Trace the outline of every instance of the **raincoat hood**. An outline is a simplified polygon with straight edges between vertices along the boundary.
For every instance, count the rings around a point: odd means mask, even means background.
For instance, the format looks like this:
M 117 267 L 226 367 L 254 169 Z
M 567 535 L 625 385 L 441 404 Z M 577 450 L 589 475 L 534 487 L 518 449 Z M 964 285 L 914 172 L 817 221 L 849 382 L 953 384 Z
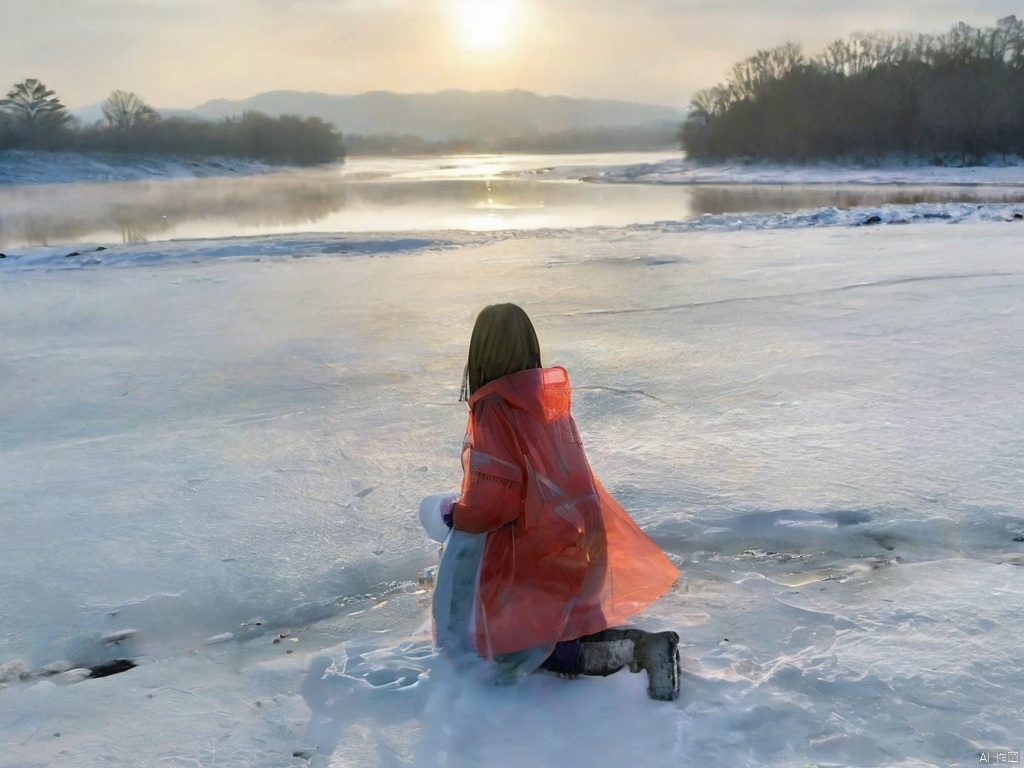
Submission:
M 498 396 L 515 407 L 527 412 L 544 425 L 569 414 L 571 402 L 571 390 L 567 372 L 564 368 L 556 366 L 551 368 L 526 370 L 504 376 L 490 382 L 477 390 L 468 400 L 471 410 L 478 401 L 488 397 Z

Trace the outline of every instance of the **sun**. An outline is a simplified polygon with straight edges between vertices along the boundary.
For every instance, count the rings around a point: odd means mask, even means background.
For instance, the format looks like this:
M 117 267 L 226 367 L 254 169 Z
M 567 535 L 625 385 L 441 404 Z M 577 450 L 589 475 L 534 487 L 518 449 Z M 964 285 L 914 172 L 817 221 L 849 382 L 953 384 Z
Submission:
M 517 7 L 517 0 L 459 0 L 455 12 L 456 38 L 459 46 L 472 51 L 495 51 L 507 44 L 511 37 L 514 26 Z

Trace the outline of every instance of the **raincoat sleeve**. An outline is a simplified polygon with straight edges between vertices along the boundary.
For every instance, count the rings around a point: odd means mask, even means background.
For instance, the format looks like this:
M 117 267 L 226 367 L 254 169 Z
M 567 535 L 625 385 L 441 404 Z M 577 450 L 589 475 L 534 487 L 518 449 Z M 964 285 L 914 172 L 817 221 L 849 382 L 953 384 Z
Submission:
M 467 443 L 463 450 L 462 459 L 464 474 L 460 499 L 452 508 L 454 528 L 471 533 L 483 533 L 493 531 L 517 519 L 522 509 L 522 493 L 525 476 L 524 460 L 519 449 L 510 415 L 499 401 L 481 400 L 471 413 Z

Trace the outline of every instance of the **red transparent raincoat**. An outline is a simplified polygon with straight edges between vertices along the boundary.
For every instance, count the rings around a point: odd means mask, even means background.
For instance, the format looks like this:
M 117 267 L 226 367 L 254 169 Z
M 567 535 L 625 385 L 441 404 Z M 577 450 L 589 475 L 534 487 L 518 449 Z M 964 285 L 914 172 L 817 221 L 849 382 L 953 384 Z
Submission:
M 462 460 L 464 475 L 460 499 L 453 508 L 454 528 L 471 533 L 488 533 L 477 580 L 472 633 L 477 652 L 485 658 L 577 638 L 620 624 L 664 594 L 676 578 L 677 570 L 601 485 L 590 468 L 570 408 L 571 391 L 566 370 L 556 367 L 511 373 L 480 388 L 469 398 L 470 414 Z

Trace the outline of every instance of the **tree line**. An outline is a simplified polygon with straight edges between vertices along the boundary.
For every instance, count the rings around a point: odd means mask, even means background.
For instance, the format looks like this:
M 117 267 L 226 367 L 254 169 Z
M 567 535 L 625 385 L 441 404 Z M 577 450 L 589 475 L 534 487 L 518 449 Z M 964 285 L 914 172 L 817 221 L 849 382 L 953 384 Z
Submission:
M 0 102 L 0 149 L 20 149 L 154 153 L 194 156 L 221 156 L 247 158 L 275 164 L 310 165 L 344 160 L 345 152 L 342 136 L 333 125 L 315 117 L 282 116 L 273 118 L 256 111 L 245 112 L 241 116 L 217 121 L 162 116 L 135 93 L 114 90 L 101 107 L 103 119 L 92 125 L 84 126 L 65 107 L 55 93 L 37 79 L 30 78 L 16 84 Z
M 808 57 L 795 42 L 759 52 L 734 65 L 725 81 L 694 96 L 678 137 L 686 154 L 699 159 L 749 158 L 794 161 L 847 158 L 874 159 L 896 153 L 926 158 L 936 163 L 972 164 L 993 155 L 1024 155 L 1024 23 L 1011 15 L 984 29 L 960 23 L 944 34 L 930 35 L 859 34 L 834 42 L 818 55 Z

